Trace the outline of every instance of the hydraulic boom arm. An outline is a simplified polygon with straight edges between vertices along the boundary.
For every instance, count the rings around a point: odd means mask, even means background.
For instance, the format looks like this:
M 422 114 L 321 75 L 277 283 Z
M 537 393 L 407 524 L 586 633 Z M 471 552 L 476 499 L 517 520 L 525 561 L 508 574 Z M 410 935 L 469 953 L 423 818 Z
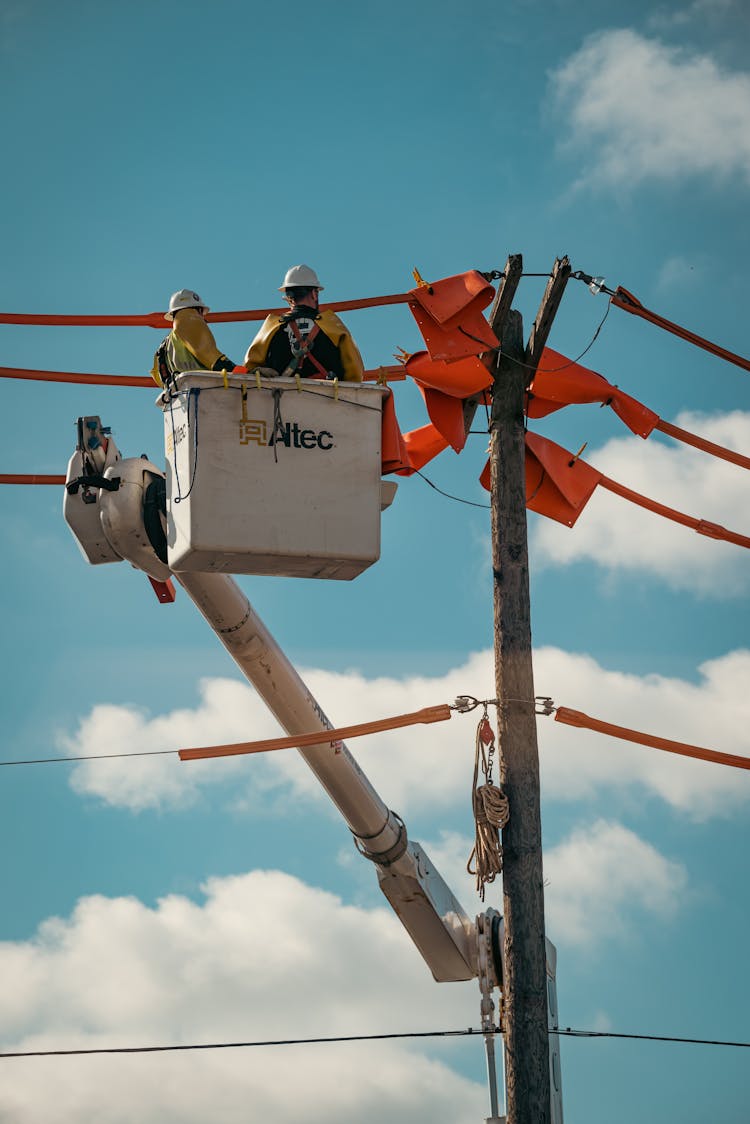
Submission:
M 253 685 L 288 735 L 327 731 L 334 728 L 284 653 L 270 634 L 232 577 L 221 573 L 186 572 L 170 574 L 163 529 L 153 517 L 154 506 L 163 490 L 164 473 L 145 458 L 121 459 L 112 439 L 96 417 L 79 419 L 79 445 L 68 468 L 64 515 L 85 557 L 94 564 L 125 559 L 159 583 L 172 576 L 191 598 L 246 678 Z M 476 928 L 421 847 L 408 839 L 404 823 L 382 800 L 345 745 L 322 738 L 319 744 L 298 750 L 341 813 L 361 853 L 376 865 L 380 886 L 438 982 L 468 980 L 477 974 Z

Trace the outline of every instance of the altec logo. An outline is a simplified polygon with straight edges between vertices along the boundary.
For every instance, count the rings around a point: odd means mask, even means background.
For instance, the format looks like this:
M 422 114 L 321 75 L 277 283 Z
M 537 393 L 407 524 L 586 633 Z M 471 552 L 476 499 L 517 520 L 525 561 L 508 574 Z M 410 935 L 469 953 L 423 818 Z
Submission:
M 326 430 L 317 431 L 302 427 L 297 423 L 281 423 L 269 437 L 269 427 L 265 420 L 244 418 L 240 422 L 240 431 L 239 438 L 240 444 L 253 444 L 270 447 L 280 445 L 290 448 L 309 450 L 317 448 L 326 451 L 334 447 L 333 433 Z
M 287 423 L 278 427 L 276 431 L 268 441 L 268 445 L 282 444 L 288 448 L 316 449 L 329 450 L 333 447 L 333 435 L 328 431 L 324 430 L 317 432 L 311 429 L 301 429 L 297 423 Z

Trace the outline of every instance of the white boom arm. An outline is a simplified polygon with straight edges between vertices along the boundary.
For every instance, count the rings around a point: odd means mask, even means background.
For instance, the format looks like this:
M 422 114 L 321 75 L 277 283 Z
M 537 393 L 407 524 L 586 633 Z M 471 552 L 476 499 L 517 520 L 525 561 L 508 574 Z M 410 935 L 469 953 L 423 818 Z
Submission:
M 234 580 L 225 574 L 198 572 L 171 573 L 166 561 L 166 544 L 158 513 L 164 491 L 164 473 L 145 458 L 123 460 L 97 417 L 78 419 L 79 444 L 68 467 L 64 515 L 85 557 L 93 564 L 126 560 L 159 584 L 172 576 L 194 602 L 246 678 L 252 684 L 289 735 L 321 731 L 321 742 L 298 750 L 345 819 L 359 851 L 376 865 L 380 887 L 438 982 L 478 979 L 482 996 L 482 1022 L 485 1033 L 492 1114 L 487 1123 L 500 1121 L 495 1073 L 493 988 L 503 986 L 503 920 L 493 908 L 471 921 L 419 844 L 409 840 L 402 820 L 385 805 L 343 742 L 326 741 L 325 732 L 335 729 Z M 550 1060 L 553 1124 L 563 1124 L 558 1038 L 550 1034 Z M 556 949 L 547 940 L 547 965 L 550 1029 L 557 1028 Z
M 408 839 L 403 822 L 385 805 L 345 745 L 322 740 L 319 745 L 298 749 L 343 816 L 361 852 L 376 864 L 380 886 L 438 982 L 466 980 L 476 975 L 475 927 L 421 847 Z M 218 574 L 186 573 L 173 575 L 199 609 L 249 682 L 254 686 L 289 735 L 333 729 L 331 723 L 232 577 Z
M 465 912 L 421 847 L 408 839 L 404 823 L 384 803 L 344 744 L 323 739 L 319 744 L 299 750 L 343 816 L 361 853 L 376 865 L 381 888 L 438 982 L 468 980 L 477 975 L 476 925 Z M 163 485 L 164 473 L 145 458 L 121 459 L 111 438 L 94 417 L 79 419 L 79 446 L 68 467 L 64 515 L 85 557 L 94 564 L 124 559 L 159 583 L 171 577 L 154 528 L 154 490 Z M 193 601 L 243 673 L 289 735 L 328 731 L 334 727 L 262 622 L 232 577 L 219 573 L 185 572 L 172 574 Z

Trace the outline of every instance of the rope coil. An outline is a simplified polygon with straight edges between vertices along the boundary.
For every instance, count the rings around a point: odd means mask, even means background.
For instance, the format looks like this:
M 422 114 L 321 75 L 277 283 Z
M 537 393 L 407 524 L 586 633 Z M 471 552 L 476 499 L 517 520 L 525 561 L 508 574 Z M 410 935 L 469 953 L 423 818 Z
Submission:
M 467 871 L 476 877 L 476 889 L 484 902 L 486 884 L 493 882 L 503 867 L 503 854 L 500 833 L 509 820 L 509 806 L 508 799 L 503 790 L 495 785 L 492 778 L 493 759 L 495 750 L 495 735 L 490 724 L 485 704 L 482 717 L 477 727 L 472 792 L 472 805 L 475 822 L 475 842 L 467 864 Z M 480 768 L 484 778 L 484 784 L 478 784 Z

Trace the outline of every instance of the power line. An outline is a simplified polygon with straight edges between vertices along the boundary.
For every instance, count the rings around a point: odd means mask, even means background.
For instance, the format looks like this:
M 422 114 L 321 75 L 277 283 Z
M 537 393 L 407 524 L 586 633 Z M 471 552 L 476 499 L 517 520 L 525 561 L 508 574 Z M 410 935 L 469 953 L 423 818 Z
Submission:
M 723 1040 L 714 1040 L 672 1036 L 658 1035 L 632 1034 L 620 1032 L 577 1030 L 570 1028 L 550 1030 L 549 1034 L 556 1035 L 583 1038 L 606 1038 L 686 1044 L 729 1047 L 750 1048 L 750 1042 Z
M 113 754 L 104 754 L 65 756 L 37 759 L 23 759 L 4 761 L 0 761 L 0 767 L 48 763 L 58 763 L 113 759 L 132 757 L 138 757 L 177 754 L 179 750 L 163 750 L 161 751 L 131 751 Z
M 119 1054 L 155 1053 L 307 1045 L 322 1045 L 342 1043 L 413 1039 L 475 1037 L 485 1035 L 485 1030 L 474 1028 L 452 1030 L 441 1030 L 352 1035 L 328 1036 L 304 1038 L 143 1046 L 82 1048 L 54 1050 L 0 1052 L 0 1058 L 55 1057 Z M 750 1042 L 693 1038 L 659 1035 L 635 1034 L 610 1031 L 579 1030 L 568 1027 L 551 1029 L 549 1035 L 583 1038 L 603 1038 L 711 1046 L 743 1048 L 750 1048 Z M 490 1032 L 493 1036 L 502 1035 L 501 1031 L 497 1029 Z
M 414 472 L 421 478 L 434 490 L 448 499 L 471 506 L 489 510 L 490 505 L 464 499 L 448 493 L 443 490 L 436 485 L 419 470 L 415 469 Z
M 397 1032 L 377 1034 L 314 1037 L 310 1038 L 226 1042 L 157 1046 L 114 1047 L 86 1048 L 63 1050 L 0 1052 L 0 1058 L 96 1055 L 101 1054 L 127 1054 L 169 1052 L 302 1045 L 329 1044 L 362 1041 L 374 1041 L 423 1038 L 474 1036 L 483 1035 L 481 1030 L 469 1028 L 463 1030 L 454 1030 L 411 1032 Z

